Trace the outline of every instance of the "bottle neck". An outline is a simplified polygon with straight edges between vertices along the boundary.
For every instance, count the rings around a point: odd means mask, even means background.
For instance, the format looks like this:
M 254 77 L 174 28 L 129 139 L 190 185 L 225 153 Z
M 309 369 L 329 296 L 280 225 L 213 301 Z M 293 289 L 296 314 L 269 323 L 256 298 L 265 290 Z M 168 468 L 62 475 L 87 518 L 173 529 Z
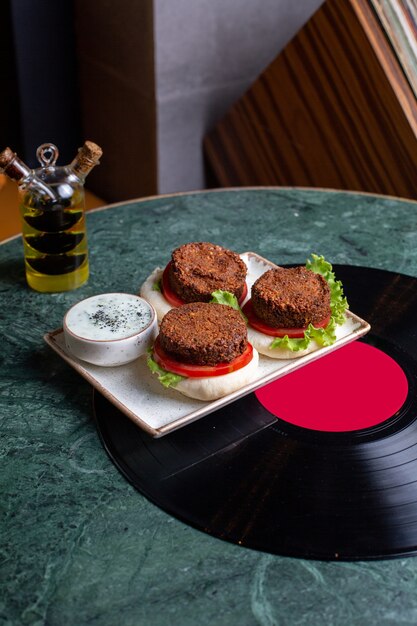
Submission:
M 78 154 L 70 164 L 69 163 L 68 169 L 80 179 L 80 181 L 84 182 L 86 178 L 91 171 L 97 163 L 96 161 L 92 161 L 85 158 L 80 158 Z
M 102 154 L 102 149 L 96 144 L 90 141 L 86 141 L 82 147 L 78 151 L 76 156 L 69 166 L 69 170 L 73 173 L 83 182 L 87 176 L 96 165 L 99 164 L 99 160 Z
M 18 158 L 16 154 L 11 152 L 6 152 L 7 148 L 2 154 L 4 154 L 4 160 L 0 167 L 0 171 L 4 172 L 9 178 L 18 182 L 22 182 L 32 174 L 32 170 L 22 161 Z
M 30 187 L 32 190 L 37 192 L 40 196 L 50 200 L 56 200 L 57 198 L 56 194 L 50 187 L 37 177 L 33 170 L 26 165 L 19 157 L 8 148 L 6 148 L 0 155 L 0 172 L 4 172 L 9 178 L 15 181 L 20 185 Z

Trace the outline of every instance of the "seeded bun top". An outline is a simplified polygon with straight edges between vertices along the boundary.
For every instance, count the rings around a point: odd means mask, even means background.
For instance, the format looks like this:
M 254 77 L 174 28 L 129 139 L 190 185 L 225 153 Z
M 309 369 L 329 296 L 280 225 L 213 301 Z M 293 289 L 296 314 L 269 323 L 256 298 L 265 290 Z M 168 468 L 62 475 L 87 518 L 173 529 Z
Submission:
M 229 362 L 244 352 L 247 345 L 247 330 L 245 322 L 239 312 L 225 305 L 204 303 L 199 302 L 186 304 L 172 309 L 164 316 L 160 326 L 159 341 L 161 348 L 171 357 L 184 363 L 203 365 L 215 365 L 220 363 Z
M 318 274 L 302 266 L 288 269 L 282 268 L 272 269 L 266 272 L 254 283 L 251 294 L 253 309 L 258 318 L 270 326 L 276 328 L 301 328 L 320 322 L 330 315 L 330 289 L 326 280 Z
M 244 291 L 247 267 L 237 253 L 217 245 L 206 242 L 195 242 L 182 245 L 173 251 L 171 263 L 169 269 L 169 282 L 172 289 L 185 303 L 198 301 L 209 302 L 213 291 L 220 289 L 234 294 L 239 299 Z

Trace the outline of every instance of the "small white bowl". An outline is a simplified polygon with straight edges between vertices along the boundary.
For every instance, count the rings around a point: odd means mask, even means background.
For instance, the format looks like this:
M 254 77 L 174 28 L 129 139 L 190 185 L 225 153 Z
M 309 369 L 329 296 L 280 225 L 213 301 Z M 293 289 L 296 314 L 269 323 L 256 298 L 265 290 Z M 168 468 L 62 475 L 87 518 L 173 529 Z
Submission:
M 157 319 L 154 308 L 147 301 L 140 297 L 132 294 L 116 293 L 106 293 L 90 297 L 77 303 L 67 311 L 63 321 L 63 327 L 66 347 L 73 355 L 82 360 L 100 366 L 116 366 L 128 363 L 135 360 L 147 351 L 153 344 L 158 332 Z

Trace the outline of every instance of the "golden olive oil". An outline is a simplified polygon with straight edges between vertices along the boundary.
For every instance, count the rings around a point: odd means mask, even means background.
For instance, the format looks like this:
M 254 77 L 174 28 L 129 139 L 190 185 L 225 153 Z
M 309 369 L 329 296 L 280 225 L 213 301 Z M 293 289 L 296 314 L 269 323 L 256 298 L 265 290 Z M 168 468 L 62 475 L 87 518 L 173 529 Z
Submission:
M 0 154 L 0 173 L 4 172 L 10 179 L 18 182 L 26 274 L 28 285 L 39 292 L 57 292 L 75 289 L 85 283 L 89 275 L 89 269 L 85 215 L 84 210 L 84 181 L 89 172 L 97 165 L 102 154 L 101 148 L 93 142 L 85 141 L 72 162 L 66 167 L 56 167 L 59 150 L 54 144 L 46 143 L 38 147 L 36 154 L 42 167 L 32 170 L 7 146 Z
M 29 287 L 42 292 L 54 292 L 71 290 L 80 286 L 88 279 L 89 271 L 86 226 L 84 207 L 84 190 L 79 188 L 72 191 L 72 195 L 61 201 L 41 201 L 29 191 L 21 193 L 20 214 L 21 212 L 26 276 Z

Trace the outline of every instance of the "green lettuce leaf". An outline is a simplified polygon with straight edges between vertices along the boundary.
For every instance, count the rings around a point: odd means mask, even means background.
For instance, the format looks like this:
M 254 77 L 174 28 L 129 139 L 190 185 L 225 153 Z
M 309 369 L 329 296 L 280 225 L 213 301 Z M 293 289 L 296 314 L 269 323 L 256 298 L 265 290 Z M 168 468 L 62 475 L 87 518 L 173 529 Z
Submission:
M 331 317 L 328 325 L 324 328 L 316 328 L 310 323 L 304 334 L 304 338 L 289 338 L 287 335 L 282 338 L 278 337 L 272 341 L 269 347 L 272 348 L 285 348 L 295 352 L 307 349 L 311 341 L 315 340 L 319 346 L 325 346 L 332 345 L 336 339 L 335 329 L 337 325 L 335 319 Z
M 309 336 L 305 333 L 303 338 L 289 338 L 287 334 L 283 338 L 277 337 L 270 343 L 269 348 L 273 349 L 277 348 L 288 349 L 294 352 L 297 352 L 301 350 L 305 350 L 308 346 L 311 340 Z
M 237 299 L 235 295 L 227 291 L 217 290 L 211 293 L 212 297 L 209 303 L 215 303 L 224 305 L 229 306 L 234 309 L 238 311 L 242 316 L 247 324 L 247 319 L 240 307 Z
M 270 349 L 279 348 L 284 348 L 295 352 L 307 349 L 312 340 L 316 341 L 319 346 L 328 346 L 333 344 L 336 340 L 336 326 L 344 323 L 346 310 L 348 309 L 348 304 L 343 292 L 343 287 L 341 281 L 336 280 L 331 264 L 325 260 L 323 256 L 312 254 L 310 259 L 306 261 L 306 268 L 323 276 L 329 284 L 330 292 L 330 302 L 331 316 L 328 325 L 324 328 L 315 328 L 311 323 L 306 330 L 303 338 L 297 338 L 293 339 L 286 336 L 282 338 L 275 338 L 270 345 Z
M 162 292 L 161 283 L 161 278 L 153 283 L 152 290 L 155 291 Z
M 345 296 L 344 298 L 342 282 L 337 280 L 332 269 L 332 265 L 323 258 L 325 257 L 312 254 L 311 259 L 306 261 L 306 268 L 311 270 L 323 276 L 329 284 L 331 297 L 330 307 L 331 309 L 331 315 L 335 320 L 337 325 L 343 324 L 345 320 L 345 312 L 349 307 Z
M 157 375 L 159 381 L 163 386 L 167 387 L 175 387 L 184 377 L 168 371 L 159 366 L 159 365 L 153 358 L 152 353 L 152 349 L 148 350 L 147 365 L 151 372 Z

